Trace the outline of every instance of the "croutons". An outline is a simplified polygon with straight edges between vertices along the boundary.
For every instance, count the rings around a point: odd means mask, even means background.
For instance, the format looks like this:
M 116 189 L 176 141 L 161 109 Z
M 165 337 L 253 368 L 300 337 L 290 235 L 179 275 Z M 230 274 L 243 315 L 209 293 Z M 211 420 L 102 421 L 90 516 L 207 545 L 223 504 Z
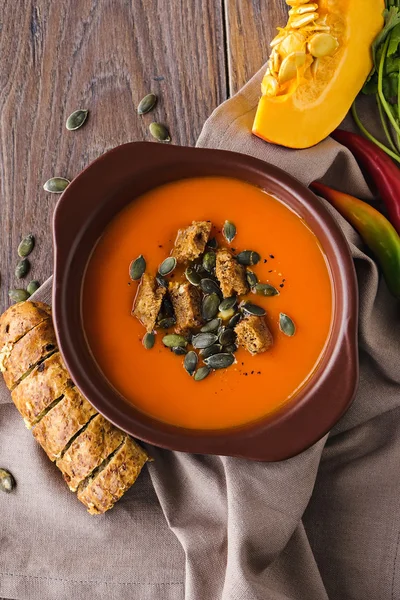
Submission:
M 156 278 L 149 274 L 144 273 L 137 292 L 132 313 L 144 326 L 148 332 L 153 331 L 161 306 L 163 298 L 166 292 L 166 289 L 162 287 L 158 287 Z
M 180 264 L 185 264 L 198 258 L 204 251 L 211 232 L 212 224 L 210 221 L 193 221 L 189 227 L 183 230 L 179 230 L 177 236 L 172 254 Z
M 237 335 L 237 343 L 253 355 L 264 352 L 270 349 L 273 343 L 273 338 L 264 317 L 252 316 L 245 317 L 235 328 L 235 331 Z
M 245 267 L 239 264 L 228 249 L 219 249 L 216 254 L 216 275 L 219 281 L 222 293 L 225 298 L 235 295 L 245 295 L 248 291 L 248 284 L 247 284 Z
M 188 282 L 181 283 L 177 282 L 170 282 L 169 287 L 169 292 L 176 318 L 176 325 L 175 329 L 177 333 L 183 334 L 192 328 L 200 326 L 202 322 L 201 317 L 201 298 L 199 290 Z

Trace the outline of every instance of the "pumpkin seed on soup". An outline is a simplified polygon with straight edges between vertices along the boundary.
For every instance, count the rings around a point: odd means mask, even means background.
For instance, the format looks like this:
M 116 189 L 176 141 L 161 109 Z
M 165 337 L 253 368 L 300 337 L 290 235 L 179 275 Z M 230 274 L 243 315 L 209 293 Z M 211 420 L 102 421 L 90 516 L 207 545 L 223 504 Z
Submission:
M 172 347 L 172 352 L 176 355 L 182 356 L 187 354 L 187 352 L 186 348 L 179 346 L 175 346 L 177 347 Z
M 235 358 L 233 354 L 229 353 L 222 353 L 218 354 L 215 354 L 206 359 L 205 358 L 206 365 L 213 369 L 216 370 L 227 368 L 235 362 Z
M 264 316 L 267 314 L 266 313 L 265 309 L 257 305 L 253 304 L 249 302 L 245 302 L 245 303 L 241 305 L 241 309 L 245 312 L 251 315 L 258 316 Z
M 215 252 L 211 251 L 207 251 L 204 255 L 202 265 L 205 270 L 209 272 L 212 272 L 216 265 L 216 256 Z
M 254 288 L 257 284 L 258 282 L 258 278 L 256 274 L 251 270 L 250 269 L 246 269 L 246 278 L 250 288 Z
M 237 302 L 237 298 L 236 296 L 232 296 L 225 299 L 219 304 L 219 309 L 221 312 L 228 311 L 236 306 Z
M 161 329 L 168 329 L 172 327 L 176 324 L 176 320 L 175 317 L 165 317 L 160 320 L 158 324 Z
M 225 345 L 233 344 L 236 340 L 236 334 L 233 329 L 229 328 L 225 328 L 220 334 L 219 337 L 219 341 L 222 346 L 227 346 Z
M 198 361 L 198 357 L 195 351 L 189 351 L 186 355 L 184 361 L 184 367 L 188 374 L 191 376 L 193 375 L 196 369 Z
M 296 331 L 296 327 L 292 319 L 287 315 L 283 313 L 280 313 L 279 320 L 279 327 L 280 329 L 285 335 L 290 337 L 294 335 Z
M 214 249 L 217 249 L 218 247 L 218 243 L 215 237 L 212 238 L 211 237 L 207 243 L 207 247 Z
M 202 316 L 205 321 L 209 321 L 213 319 L 217 316 L 220 299 L 219 294 L 214 293 L 204 297 L 202 304 Z
M 211 369 L 207 366 L 202 366 L 195 372 L 194 376 L 194 380 L 197 381 L 201 381 L 205 379 L 211 372 Z
M 237 255 L 236 258 L 240 265 L 249 266 L 258 264 L 261 258 L 260 254 L 254 251 L 248 250 L 244 250 Z
M 88 113 L 89 111 L 85 109 L 78 109 L 68 116 L 66 123 L 66 128 L 71 131 L 76 130 L 83 126 L 87 119 Z
M 221 293 L 219 285 L 213 280 L 209 278 L 203 278 L 202 280 L 201 278 L 200 286 L 202 290 L 205 294 L 212 294 L 214 293 L 219 294 Z
M 188 281 L 193 285 L 195 286 L 199 286 L 201 281 L 201 277 L 194 267 L 190 266 L 188 266 L 185 271 L 185 276 Z
M 158 271 L 161 276 L 163 277 L 168 275 L 173 272 L 176 266 L 177 262 L 176 258 L 171 256 L 170 256 L 163 261 L 159 267 Z
M 233 223 L 227 220 L 226 220 L 223 227 L 223 234 L 228 243 L 231 243 L 235 237 L 237 232 L 236 227 Z
M 215 354 L 221 353 L 222 349 L 222 345 L 220 344 L 214 344 L 206 348 L 200 350 L 200 355 L 201 355 L 203 359 L 205 359 Z
M 203 349 L 213 345 L 218 341 L 218 336 L 213 333 L 200 333 L 193 336 L 192 340 L 192 344 L 194 348 L 199 349 Z
M 217 318 L 215 318 L 204 325 L 200 330 L 203 333 L 213 333 L 218 330 L 221 324 L 221 319 Z
M 188 342 L 187 341 L 183 336 L 176 334 L 168 334 L 163 337 L 162 341 L 165 346 L 169 348 L 180 347 L 186 347 Z
M 152 332 L 147 332 L 143 338 L 142 342 L 145 349 L 149 350 L 153 348 L 155 343 L 155 334 Z
M 280 292 L 273 286 L 269 284 L 258 283 L 253 290 L 253 292 L 259 295 L 270 297 L 270 296 L 274 296 L 279 295 Z
M 228 323 L 228 327 L 232 329 L 234 329 L 239 322 L 241 321 L 242 317 L 241 313 L 237 313 L 231 317 Z
M 146 269 L 146 261 L 143 255 L 139 255 L 133 262 L 132 260 L 129 270 L 130 277 L 133 281 L 141 279 L 141 278 L 144 273 Z

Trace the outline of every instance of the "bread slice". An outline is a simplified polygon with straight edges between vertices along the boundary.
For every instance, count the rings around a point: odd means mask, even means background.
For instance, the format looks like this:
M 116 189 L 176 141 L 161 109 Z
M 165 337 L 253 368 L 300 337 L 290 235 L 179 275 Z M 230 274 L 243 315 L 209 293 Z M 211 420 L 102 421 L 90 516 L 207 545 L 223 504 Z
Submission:
M 57 344 L 55 333 L 51 318 L 48 318 L 32 329 L 16 342 L 8 354 L 3 354 L 2 361 L 0 364 L 0 369 L 3 373 L 4 379 L 8 388 L 11 389 L 31 370 L 40 362 L 56 350 Z
M 80 487 L 77 495 L 79 500 L 87 507 L 90 514 L 101 514 L 112 508 L 114 505 L 135 482 L 140 473 L 143 466 L 149 459 L 148 454 L 127 435 L 122 444 L 110 458 L 100 467 L 99 471 L 94 473 Z
M 51 307 L 40 302 L 32 302 L 28 301 L 18 303 L 7 309 L 0 317 L 0 354 L 4 346 L 15 343 L 32 329 L 51 316 Z
M 246 277 L 246 268 L 238 263 L 229 250 L 225 249 L 218 249 L 216 255 L 216 275 L 220 285 L 224 298 L 230 297 L 236 295 L 243 295 L 247 294 L 249 290 Z
M 62 472 L 65 480 L 72 491 L 76 491 L 80 483 L 87 477 L 110 455 L 115 451 L 122 442 L 126 434 L 107 421 L 102 415 L 98 415 L 90 421 L 88 426 L 77 436 L 61 458 L 56 463 L 58 467 Z
M 71 440 L 90 420 L 98 411 L 86 400 L 75 386 L 64 390 L 64 394 L 62 398 L 39 422 L 34 428 L 32 432 L 35 438 L 45 451 L 52 462 L 59 458 Z
M 134 303 L 132 314 L 141 322 L 148 332 L 150 332 L 154 329 L 157 317 L 159 313 L 164 295 L 165 295 L 166 291 L 165 287 L 158 287 L 158 285 L 155 277 L 147 273 L 144 273 L 141 280 Z
M 188 282 L 181 283 L 179 282 L 170 282 L 168 288 L 176 319 L 176 325 L 175 330 L 177 333 L 184 334 L 192 328 L 198 327 L 202 324 L 201 309 L 201 298 L 199 290 Z
M 24 419 L 26 425 L 29 429 L 40 420 L 56 400 L 60 399 L 67 387 L 72 387 L 73 384 L 62 360 L 60 353 L 58 351 L 41 363 L 25 378 L 16 386 L 11 395 L 14 403 Z

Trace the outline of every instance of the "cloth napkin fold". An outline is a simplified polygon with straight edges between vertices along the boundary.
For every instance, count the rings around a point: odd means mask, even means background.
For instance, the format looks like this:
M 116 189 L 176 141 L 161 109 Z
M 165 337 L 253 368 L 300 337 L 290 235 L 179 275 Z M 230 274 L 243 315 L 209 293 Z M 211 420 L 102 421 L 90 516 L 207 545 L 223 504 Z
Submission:
M 20 600 L 106 600 L 343 600 L 396 600 L 400 598 L 400 306 L 389 294 L 377 268 L 355 231 L 330 207 L 348 239 L 355 262 L 360 290 L 360 386 L 356 401 L 329 435 L 299 456 L 280 463 L 256 463 L 240 459 L 182 454 L 151 448 L 155 460 L 113 510 L 100 518 L 90 517 L 62 481 L 60 475 L 26 429 L 3 384 L 0 388 L 0 465 L 11 470 L 18 481 L 16 493 L 0 495 L 0 596 Z M 309 150 L 292 151 L 267 144 L 249 134 L 259 94 L 261 70 L 239 93 L 216 110 L 205 125 L 198 145 L 239 151 L 264 159 L 292 173 L 306 185 L 316 178 L 361 197 L 371 198 L 361 173 L 350 153 L 330 139 Z M 37 293 L 35 298 L 50 302 L 51 279 Z

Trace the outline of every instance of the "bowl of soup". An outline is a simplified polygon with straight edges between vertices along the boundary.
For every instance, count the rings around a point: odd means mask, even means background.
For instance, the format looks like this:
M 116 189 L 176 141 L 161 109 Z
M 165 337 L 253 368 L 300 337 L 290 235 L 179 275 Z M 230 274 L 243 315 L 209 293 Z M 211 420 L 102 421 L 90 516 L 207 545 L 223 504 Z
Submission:
M 55 268 L 53 294 L 54 319 L 61 352 L 73 380 L 86 397 L 107 419 L 139 440 L 168 449 L 193 453 L 228 455 L 268 461 L 281 460 L 301 452 L 326 434 L 351 404 L 358 384 L 357 321 L 357 286 L 351 254 L 343 234 L 320 200 L 286 172 L 252 157 L 224 151 L 171 146 L 139 142 L 120 146 L 96 160 L 69 185 L 58 203 L 54 218 Z M 228 271 L 242 278 L 242 284 L 220 281 Z M 213 309 L 207 309 L 212 295 L 220 297 Z M 179 303 L 186 291 L 190 294 L 182 310 Z M 179 243 L 188 255 L 179 256 Z M 196 230 L 202 223 L 203 235 Z

